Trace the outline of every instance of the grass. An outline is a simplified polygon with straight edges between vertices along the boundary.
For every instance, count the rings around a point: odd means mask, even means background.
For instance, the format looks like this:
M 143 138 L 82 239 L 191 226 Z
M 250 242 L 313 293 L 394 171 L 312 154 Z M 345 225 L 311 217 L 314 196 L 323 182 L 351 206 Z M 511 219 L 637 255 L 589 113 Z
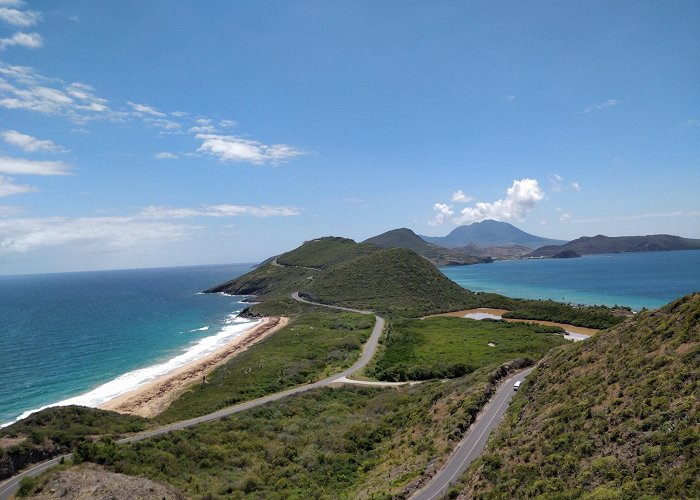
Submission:
M 415 488 L 415 481 L 430 467 L 437 467 L 459 440 L 494 389 L 494 383 L 507 373 L 507 369 L 493 366 L 446 383 L 432 382 L 398 390 L 350 387 L 317 390 L 263 406 L 231 417 L 130 445 L 119 446 L 112 443 L 85 443 L 77 451 L 78 459 L 102 464 L 116 471 L 169 483 L 189 497 L 206 498 L 219 496 L 261 498 L 386 498 L 403 494 L 404 490 Z
M 320 379 L 351 365 L 358 357 L 362 345 L 369 336 L 374 324 L 374 317 L 358 314 L 320 311 L 302 315 L 291 321 L 288 326 L 240 354 L 230 362 L 214 371 L 208 376 L 206 385 L 198 384 L 185 393 L 156 419 L 160 422 L 169 422 L 201 415 L 243 401 L 253 399 L 297 385 Z
M 491 498 L 534 497 L 563 498 L 696 498 L 700 496 L 700 354 L 700 294 L 694 294 L 655 311 L 644 312 L 622 325 L 547 356 L 522 386 L 484 456 L 472 466 L 463 479 L 462 491 L 468 497 Z
M 410 380 L 436 378 L 449 378 L 469 373 L 480 367 L 520 358 L 538 359 L 554 347 L 568 343 L 562 336 L 557 334 L 563 331 L 559 328 L 532 324 L 510 323 L 498 321 L 479 321 L 461 318 L 435 317 L 422 320 L 408 319 L 393 322 L 384 340 L 384 347 L 367 374 L 383 380 Z M 489 343 L 496 344 L 492 348 Z

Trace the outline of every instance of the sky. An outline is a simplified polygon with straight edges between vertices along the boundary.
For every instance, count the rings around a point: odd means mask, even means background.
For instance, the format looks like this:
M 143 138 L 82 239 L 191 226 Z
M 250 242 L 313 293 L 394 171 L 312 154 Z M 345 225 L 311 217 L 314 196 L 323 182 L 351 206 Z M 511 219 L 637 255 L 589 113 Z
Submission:
M 423 235 L 444 236 L 457 226 L 487 219 L 503 220 L 535 235 L 566 240 L 599 234 L 612 236 L 666 233 L 700 239 L 700 3 L 696 1 L 440 1 L 193 1 L 0 0 L 0 274 L 14 274 L 260 261 L 319 236 L 339 235 L 360 241 L 393 228 L 408 227 Z

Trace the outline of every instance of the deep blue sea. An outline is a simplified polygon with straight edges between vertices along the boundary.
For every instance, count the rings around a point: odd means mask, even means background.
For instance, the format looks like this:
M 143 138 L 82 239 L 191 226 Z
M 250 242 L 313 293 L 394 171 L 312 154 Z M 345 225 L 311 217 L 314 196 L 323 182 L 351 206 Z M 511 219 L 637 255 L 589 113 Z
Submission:
M 203 290 L 250 271 L 250 264 L 156 269 L 127 270 L 0 277 L 0 424 L 11 422 L 28 411 L 61 402 L 94 406 L 192 360 L 205 355 L 252 325 L 236 315 L 245 307 L 241 297 L 199 293 Z
M 520 298 L 549 299 L 577 304 L 596 305 L 623 305 L 639 311 L 643 308 L 656 308 L 692 292 L 700 291 L 700 250 L 685 251 L 630 253 L 591 255 L 570 259 L 547 259 L 513 260 L 467 266 L 448 266 L 440 268 L 444 274 L 465 288 L 475 291 L 487 291 Z

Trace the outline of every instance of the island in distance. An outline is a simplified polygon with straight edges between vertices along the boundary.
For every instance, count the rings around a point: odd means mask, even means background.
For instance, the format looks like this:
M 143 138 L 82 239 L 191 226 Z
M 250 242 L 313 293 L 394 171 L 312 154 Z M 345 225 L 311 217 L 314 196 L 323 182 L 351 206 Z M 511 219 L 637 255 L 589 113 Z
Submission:
M 511 224 L 492 220 L 486 220 L 455 228 L 448 235 L 441 237 L 419 236 L 408 228 L 395 229 L 367 239 L 362 243 L 369 243 L 385 248 L 403 248 L 412 250 L 438 265 L 462 265 L 489 262 L 496 260 L 524 258 L 573 258 L 590 254 L 684 250 L 700 249 L 700 240 L 662 234 L 641 236 L 628 236 L 612 237 L 601 235 L 590 237 L 585 236 L 568 242 L 534 235 L 521 230 Z

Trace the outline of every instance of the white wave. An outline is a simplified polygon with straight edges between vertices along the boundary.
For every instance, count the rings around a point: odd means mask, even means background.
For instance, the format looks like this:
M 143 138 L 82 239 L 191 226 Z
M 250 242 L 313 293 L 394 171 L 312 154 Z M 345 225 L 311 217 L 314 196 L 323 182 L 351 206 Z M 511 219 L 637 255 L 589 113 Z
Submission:
M 84 394 L 35 409 L 25 411 L 15 421 L 23 419 L 31 414 L 50 407 L 76 405 L 95 407 L 141 386 L 205 356 L 214 352 L 236 337 L 259 324 L 260 320 L 253 321 L 242 318 L 238 318 L 236 314 L 232 314 L 225 321 L 226 325 L 216 334 L 201 339 L 186 349 L 180 354 L 162 363 L 128 372 Z M 0 428 L 10 425 L 15 422 L 0 423 Z
M 188 332 L 191 333 L 192 333 L 200 331 L 205 331 L 209 330 L 210 327 L 208 326 L 204 326 L 204 327 L 193 329 Z

